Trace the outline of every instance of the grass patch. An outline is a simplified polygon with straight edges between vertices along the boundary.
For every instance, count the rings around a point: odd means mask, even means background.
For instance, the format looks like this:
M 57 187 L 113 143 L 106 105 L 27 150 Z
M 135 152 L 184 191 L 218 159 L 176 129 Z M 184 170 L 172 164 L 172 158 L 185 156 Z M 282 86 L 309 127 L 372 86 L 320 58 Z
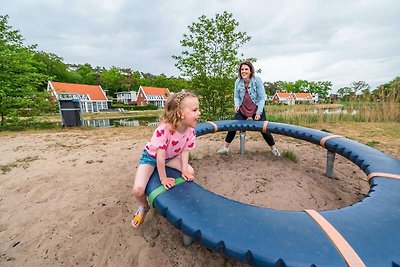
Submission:
M 282 153 L 282 156 L 294 162 L 294 163 L 298 163 L 299 159 L 297 155 L 292 151 L 288 150 L 284 150 Z
M 41 159 L 37 156 L 31 157 L 32 156 L 29 156 L 19 159 L 12 163 L 4 165 L 0 165 L 0 171 L 4 174 L 11 171 L 13 168 L 22 167 L 23 169 L 27 169 L 29 167 L 29 163 Z
M 367 142 L 366 146 L 367 145 L 371 147 L 376 147 L 376 145 L 380 144 L 378 143 L 380 142 L 376 141 L 372 140 L 374 141 Z

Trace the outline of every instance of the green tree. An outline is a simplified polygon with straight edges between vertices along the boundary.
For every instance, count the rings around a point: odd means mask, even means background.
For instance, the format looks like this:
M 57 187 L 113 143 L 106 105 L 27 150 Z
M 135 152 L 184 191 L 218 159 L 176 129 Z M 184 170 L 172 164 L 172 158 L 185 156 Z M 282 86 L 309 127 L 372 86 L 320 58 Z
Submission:
M 351 84 L 352 93 L 353 91 L 352 97 L 355 99 L 362 91 L 367 90 L 369 91 L 370 87 L 365 81 L 356 81 Z
M 279 81 L 275 82 L 275 84 L 278 90 L 278 92 L 290 92 L 287 89 L 287 83 L 289 82 L 282 81 Z
M 332 82 L 330 81 L 320 81 L 316 82 L 310 82 L 308 92 L 312 94 L 318 94 L 320 100 L 321 99 L 327 99 L 328 97 L 329 91 L 330 91 L 332 86 Z
M 68 81 L 70 74 L 67 64 L 64 63 L 62 58 L 54 54 L 50 53 L 49 54 L 42 51 L 34 54 L 34 58 L 39 62 L 41 62 L 43 67 L 39 71 L 44 74 L 49 76 L 49 79 L 55 81 L 59 81 L 63 82 L 64 81 Z
M 119 91 L 124 91 L 129 89 L 123 86 L 127 84 L 126 83 L 127 77 L 121 73 L 120 69 L 116 67 L 111 67 L 111 69 L 109 70 L 104 70 L 100 75 L 101 84 L 103 88 L 103 89 L 107 91 L 107 95 L 111 97 L 115 97 L 115 93 Z
M 279 89 L 277 85 L 277 82 L 264 82 L 264 87 L 266 91 L 266 93 L 267 95 L 272 97 L 273 96 L 274 96 L 276 92 L 279 92 Z
M 337 93 L 340 99 L 341 98 L 343 100 L 349 100 L 349 99 L 353 92 L 352 91 L 350 87 L 344 86 L 346 87 L 342 87 L 338 89 Z
M 277 92 L 283 92 L 294 93 L 307 92 L 313 94 L 318 94 L 319 99 L 326 99 L 328 96 L 329 90 L 331 90 L 332 83 L 330 81 L 326 81 L 310 82 L 306 80 L 298 80 L 295 82 L 278 81 L 273 83 L 265 83 L 266 89 L 269 95 L 274 94 Z
M 201 99 L 202 116 L 207 119 L 218 119 L 227 114 L 227 109 L 233 106 L 232 93 L 234 80 L 237 74 L 238 65 L 243 55 L 238 53 L 238 49 L 245 43 L 251 39 L 245 32 L 240 32 L 236 30 L 239 24 L 230 13 L 224 11 L 223 14 L 216 14 L 215 18 L 210 19 L 203 15 L 199 17 L 199 21 L 193 23 L 188 27 L 189 33 L 184 35 L 180 43 L 185 50 L 178 56 L 172 56 L 177 62 L 175 65 L 181 72 L 184 77 L 189 78 L 192 83 L 193 89 L 200 95 Z
M 170 77 L 168 80 L 168 87 L 171 91 L 176 92 L 178 92 L 184 89 L 192 89 L 192 86 L 190 82 L 185 79 L 180 77 L 176 78 L 174 77 Z
M 310 82 L 309 82 L 305 80 L 298 80 L 294 83 L 294 87 L 293 92 L 295 93 L 306 92 L 310 92 Z
M 23 38 L 18 30 L 14 30 L 8 24 L 8 15 L 0 17 L 0 107 L 1 127 L 3 127 L 7 120 L 11 121 L 16 120 L 18 116 L 33 116 L 39 114 L 45 107 L 49 107 L 47 100 L 46 82 L 49 78 L 38 71 L 45 67 L 34 58 L 35 46 L 27 47 L 23 46 Z
M 79 83 L 93 85 L 98 84 L 98 79 L 95 71 L 90 64 L 87 63 L 83 65 L 79 65 L 77 71 L 79 74 L 81 78 L 81 82 Z

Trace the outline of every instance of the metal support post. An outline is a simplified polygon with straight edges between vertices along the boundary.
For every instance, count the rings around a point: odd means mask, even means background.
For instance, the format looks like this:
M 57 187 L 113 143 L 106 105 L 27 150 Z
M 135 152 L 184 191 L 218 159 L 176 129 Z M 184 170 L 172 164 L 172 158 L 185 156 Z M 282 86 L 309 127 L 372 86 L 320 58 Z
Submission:
M 240 131 L 240 154 L 243 155 L 245 151 L 245 137 L 246 135 L 245 131 Z
M 330 178 L 333 178 L 334 176 L 334 165 L 335 153 L 328 150 L 327 151 L 327 157 L 326 172 L 326 176 Z

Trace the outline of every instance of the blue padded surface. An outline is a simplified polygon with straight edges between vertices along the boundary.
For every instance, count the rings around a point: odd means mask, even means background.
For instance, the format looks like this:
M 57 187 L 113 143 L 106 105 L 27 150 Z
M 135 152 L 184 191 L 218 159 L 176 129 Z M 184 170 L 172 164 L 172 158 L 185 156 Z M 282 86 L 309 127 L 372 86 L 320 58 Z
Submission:
M 325 144 L 326 148 L 331 151 L 339 154 L 345 157 L 361 168 L 367 175 L 371 173 L 378 172 L 390 173 L 400 175 L 400 161 L 384 153 L 366 145 L 358 143 L 358 142 L 344 138 L 335 138 L 328 140 Z
M 360 202 L 352 206 L 336 210 L 328 211 L 321 211 L 320 214 L 326 218 L 342 235 L 358 254 L 367 266 L 392 266 L 392 262 L 400 264 L 400 236 L 399 232 L 400 220 L 400 182 L 393 179 L 381 178 L 383 179 L 376 179 L 377 184 L 367 198 Z
M 253 265 L 262 266 L 346 266 L 345 261 L 326 235 L 309 215 L 304 212 L 282 211 L 258 207 L 230 200 L 206 190 L 194 182 L 187 182 L 177 186 L 158 196 L 154 202 L 155 208 L 172 224 L 184 233 L 213 250 L 220 252 L 229 257 Z M 400 180 L 383 177 L 374 177 L 371 181 L 371 189 L 367 197 L 354 205 L 340 209 L 320 212 L 341 234 L 353 248 L 367 266 L 395 266 L 400 263 L 400 231 L 396 231 L 400 223 Z M 327 140 L 325 144 L 326 148 L 351 160 L 367 174 L 378 172 L 400 175 L 400 161 L 372 148 L 348 139 L 340 137 Z M 268 122 L 268 130 L 273 133 L 280 134 L 304 140 L 318 145 L 322 138 L 331 134 L 317 130 L 291 125 Z M 219 131 L 241 130 L 261 131 L 263 123 L 258 121 L 215 121 Z M 147 196 L 160 185 L 157 170 L 152 175 L 146 190 Z M 201 123 L 196 128 L 198 136 L 214 132 L 214 126 L 209 123 Z M 179 177 L 180 173 L 174 169 L 166 168 L 169 177 Z
M 280 211 L 253 206 L 231 200 L 215 194 L 205 189 L 193 182 L 187 182 L 177 186 L 158 196 L 154 202 L 155 208 L 172 224 L 184 233 L 213 250 L 220 252 L 231 258 L 257 266 L 275 266 L 275 263 L 280 261 L 288 266 L 309 266 L 313 264 L 320 266 L 342 266 L 344 262 L 341 256 L 311 218 L 304 212 Z M 160 185 L 158 174 L 155 170 L 150 180 L 146 193 L 148 194 Z M 167 174 L 171 177 L 179 177 L 180 173 L 173 169 L 167 168 Z

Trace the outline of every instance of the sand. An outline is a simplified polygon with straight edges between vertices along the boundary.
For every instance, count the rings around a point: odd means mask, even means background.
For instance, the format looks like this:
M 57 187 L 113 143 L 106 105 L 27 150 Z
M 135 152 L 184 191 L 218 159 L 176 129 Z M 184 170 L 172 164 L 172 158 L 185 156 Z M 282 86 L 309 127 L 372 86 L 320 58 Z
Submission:
M 144 224 L 137 229 L 131 227 L 130 220 L 138 205 L 131 192 L 138 159 L 145 143 L 154 129 L 149 127 L 121 127 L 102 129 L 67 129 L 56 131 L 22 132 L 18 133 L 0 133 L 0 266 L 228 266 L 246 266 L 209 250 L 197 242 L 187 247 L 182 244 L 182 234 L 157 212 L 152 209 L 147 216 Z M 274 157 L 258 133 L 248 132 L 246 138 L 246 153 L 240 156 L 238 135 L 231 146 L 231 152 L 226 155 L 215 154 L 216 148 L 222 144 L 225 132 L 199 137 L 196 151 L 192 153 L 190 162 L 196 170 L 195 182 L 216 193 L 241 202 L 282 210 L 302 210 L 307 209 L 324 210 L 347 206 L 360 200 L 368 193 L 369 187 L 365 174 L 355 165 L 339 155 L 335 156 L 335 178 L 328 178 L 324 175 L 326 163 L 326 150 L 313 144 L 287 137 L 275 135 L 278 149 L 294 152 L 299 158 L 298 164 L 284 157 Z

